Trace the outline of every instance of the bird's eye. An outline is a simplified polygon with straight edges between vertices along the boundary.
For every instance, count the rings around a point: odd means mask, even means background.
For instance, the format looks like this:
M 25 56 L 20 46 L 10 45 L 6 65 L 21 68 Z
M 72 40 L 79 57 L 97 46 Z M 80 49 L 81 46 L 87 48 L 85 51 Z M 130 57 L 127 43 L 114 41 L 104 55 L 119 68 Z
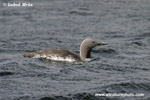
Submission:
M 95 43 L 95 41 L 92 42 Z

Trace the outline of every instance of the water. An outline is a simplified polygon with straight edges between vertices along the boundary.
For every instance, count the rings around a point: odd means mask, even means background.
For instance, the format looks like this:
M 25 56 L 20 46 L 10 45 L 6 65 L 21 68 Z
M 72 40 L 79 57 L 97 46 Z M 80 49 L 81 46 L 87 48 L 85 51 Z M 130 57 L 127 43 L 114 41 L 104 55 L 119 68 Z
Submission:
M 14 0 L 13 2 L 28 2 L 33 3 L 33 7 L 4 7 L 2 3 L 12 2 L 11 0 L 6 0 L 8 1 L 1 0 L 0 13 L 0 86 L 0 100 L 150 100 L 150 86 L 150 35 L 150 0 L 40 0 L 33 1 L 29 0 Z M 92 54 L 92 61 L 81 65 L 77 65 L 47 61 L 36 59 L 25 58 L 21 55 L 28 52 L 49 49 L 69 49 L 79 54 L 79 47 L 82 40 L 87 37 L 91 37 L 101 41 L 108 42 L 110 45 L 94 48 Z M 133 97 L 135 96 L 127 97 L 118 96 L 114 97 L 98 97 L 94 95 L 97 93 L 143 93 L 145 96 Z

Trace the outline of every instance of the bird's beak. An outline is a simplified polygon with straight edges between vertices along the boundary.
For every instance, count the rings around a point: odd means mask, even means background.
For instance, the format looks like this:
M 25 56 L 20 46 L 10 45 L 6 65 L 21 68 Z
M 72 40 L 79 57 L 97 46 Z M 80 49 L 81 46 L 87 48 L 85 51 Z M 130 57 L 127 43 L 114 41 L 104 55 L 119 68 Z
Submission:
M 101 42 L 97 45 L 107 45 L 109 44 L 105 42 Z

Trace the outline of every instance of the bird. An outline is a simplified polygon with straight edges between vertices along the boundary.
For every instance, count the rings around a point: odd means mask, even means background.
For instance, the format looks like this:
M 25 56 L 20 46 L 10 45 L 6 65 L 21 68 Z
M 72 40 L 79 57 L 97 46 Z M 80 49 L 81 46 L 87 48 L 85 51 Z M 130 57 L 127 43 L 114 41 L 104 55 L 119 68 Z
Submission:
M 83 40 L 80 45 L 80 55 L 78 55 L 75 53 L 71 51 L 67 50 L 54 49 L 50 50 L 42 50 L 34 52 L 25 53 L 23 56 L 25 57 L 34 58 L 38 58 L 45 59 L 53 61 L 58 61 L 69 62 L 77 64 L 80 64 L 84 62 L 91 61 L 91 52 L 94 47 L 99 46 L 106 45 L 109 43 L 101 42 L 99 41 L 91 38 L 87 38 Z

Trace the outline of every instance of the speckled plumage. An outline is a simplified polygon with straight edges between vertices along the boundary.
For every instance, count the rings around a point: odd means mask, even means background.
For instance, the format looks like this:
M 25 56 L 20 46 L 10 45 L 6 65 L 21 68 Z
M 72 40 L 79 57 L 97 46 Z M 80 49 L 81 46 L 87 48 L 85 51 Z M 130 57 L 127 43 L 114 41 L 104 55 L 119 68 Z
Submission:
M 80 57 L 74 53 L 68 50 L 43 50 L 41 51 L 33 52 L 22 55 L 25 57 L 36 58 L 43 58 L 47 59 L 52 60 L 62 61 L 66 59 L 66 61 L 72 62 L 76 60 L 76 61 L 80 61 Z M 75 59 L 72 59 L 73 58 Z

